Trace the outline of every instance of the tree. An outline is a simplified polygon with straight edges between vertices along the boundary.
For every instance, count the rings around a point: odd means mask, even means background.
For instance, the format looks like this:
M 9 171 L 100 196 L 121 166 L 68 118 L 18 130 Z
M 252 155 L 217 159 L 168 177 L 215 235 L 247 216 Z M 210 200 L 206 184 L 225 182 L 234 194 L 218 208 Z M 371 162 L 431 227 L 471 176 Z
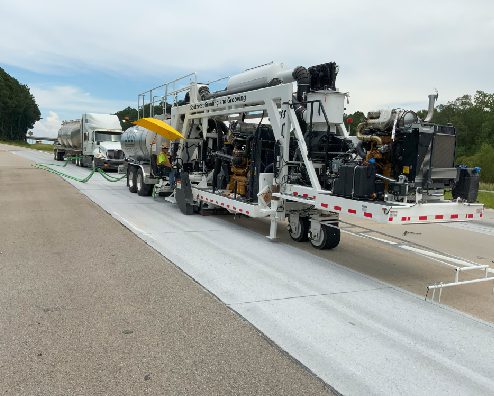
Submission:
M 15 140 L 25 140 L 27 131 L 33 127 L 36 121 L 40 120 L 40 112 L 33 95 L 31 94 L 28 86 L 21 84 L 14 78 L 7 73 L 4 69 L 0 68 L 0 139 Z

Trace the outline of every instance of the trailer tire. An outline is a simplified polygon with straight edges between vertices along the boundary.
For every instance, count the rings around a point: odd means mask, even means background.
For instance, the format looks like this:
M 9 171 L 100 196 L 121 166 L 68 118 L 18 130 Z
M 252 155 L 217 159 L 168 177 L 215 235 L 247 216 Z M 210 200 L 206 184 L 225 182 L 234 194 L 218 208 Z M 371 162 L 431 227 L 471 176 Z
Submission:
M 129 190 L 132 194 L 137 192 L 137 184 L 136 177 L 137 179 L 136 169 L 133 165 L 128 168 L 127 178 L 127 182 Z
M 295 241 L 300 242 L 305 242 L 309 240 L 310 221 L 309 217 L 299 217 L 299 221 L 300 225 L 296 231 L 294 230 L 289 226 L 289 234 L 291 238 Z
M 144 176 L 143 172 L 141 168 L 138 168 L 136 178 L 136 186 L 137 194 L 140 196 L 147 196 L 151 195 L 153 185 L 147 184 L 144 181 Z
M 317 240 L 311 238 L 310 241 L 311 245 L 317 249 L 321 250 L 330 249 L 337 247 L 340 241 L 340 230 L 337 223 L 329 225 L 321 225 L 321 229 L 319 237 Z

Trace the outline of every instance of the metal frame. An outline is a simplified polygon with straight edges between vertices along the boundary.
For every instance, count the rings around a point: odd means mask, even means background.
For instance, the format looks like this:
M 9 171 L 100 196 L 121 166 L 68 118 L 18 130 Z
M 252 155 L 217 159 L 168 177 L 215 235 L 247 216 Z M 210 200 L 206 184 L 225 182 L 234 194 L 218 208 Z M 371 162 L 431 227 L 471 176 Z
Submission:
M 190 104 L 172 107 L 171 124 L 182 132 L 189 143 L 201 142 L 200 131 L 192 126 L 201 126 L 204 132 L 207 128 L 207 119 L 213 117 L 224 117 L 238 113 L 264 111 L 269 118 L 276 140 L 281 141 L 282 153 L 282 165 L 275 182 L 281 186 L 280 191 L 272 194 L 277 200 L 272 200 L 270 209 L 254 209 L 255 204 L 248 204 L 207 190 L 205 180 L 200 187 L 193 186 L 193 195 L 196 200 L 228 209 L 232 212 L 240 213 L 250 217 L 271 216 L 270 238 L 276 238 L 276 223 L 287 216 L 284 206 L 286 202 L 297 202 L 303 204 L 303 211 L 310 207 L 319 212 L 328 212 L 337 216 L 342 213 L 387 224 L 434 223 L 442 222 L 477 220 L 483 217 L 483 205 L 457 202 L 411 203 L 393 202 L 358 201 L 332 195 L 329 191 L 321 189 L 314 165 L 310 159 L 303 134 L 292 106 L 292 84 L 283 84 L 251 91 L 228 95 L 204 101 L 197 101 L 193 84 L 191 84 Z M 288 174 L 288 164 L 283 159 L 289 157 L 289 143 L 291 135 L 297 140 L 302 158 L 311 182 L 311 187 L 288 184 L 283 182 Z M 183 161 L 186 150 L 183 141 L 178 150 L 179 156 Z M 197 147 L 186 153 L 192 159 L 197 155 Z M 334 125 L 345 134 L 346 130 L 343 123 Z M 205 133 L 203 139 L 214 136 Z

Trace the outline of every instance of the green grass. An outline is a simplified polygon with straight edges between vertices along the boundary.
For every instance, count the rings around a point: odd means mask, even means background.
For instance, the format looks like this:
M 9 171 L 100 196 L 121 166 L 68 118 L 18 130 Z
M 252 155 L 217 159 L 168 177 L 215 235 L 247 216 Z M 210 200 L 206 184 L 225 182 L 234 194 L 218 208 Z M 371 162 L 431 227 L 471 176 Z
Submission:
M 482 203 L 483 203 L 486 208 L 494 208 L 494 193 L 493 191 L 489 191 L 483 192 L 485 191 L 479 191 L 478 196 L 478 201 Z
M 32 149 L 45 151 L 52 152 L 53 150 L 53 145 L 51 144 L 29 144 L 23 141 L 18 141 L 0 140 L 0 143 L 5 144 L 28 148 Z
M 494 208 L 494 191 L 479 191 L 477 199 L 477 201 L 483 204 L 484 204 L 485 208 Z M 444 194 L 445 199 L 450 200 L 452 199 L 452 196 L 451 191 L 445 191 L 445 196 Z M 481 183 L 481 190 L 486 190 L 484 183 Z
M 494 191 L 494 183 L 485 183 L 481 182 L 480 185 L 480 190 Z

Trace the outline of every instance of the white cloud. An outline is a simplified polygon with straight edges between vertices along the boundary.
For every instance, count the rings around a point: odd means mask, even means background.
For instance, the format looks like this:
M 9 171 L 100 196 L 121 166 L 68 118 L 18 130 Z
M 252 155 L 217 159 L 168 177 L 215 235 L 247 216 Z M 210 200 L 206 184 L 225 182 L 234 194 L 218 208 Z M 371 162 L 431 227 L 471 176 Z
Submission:
M 56 137 L 62 121 L 79 118 L 82 113 L 113 113 L 128 106 L 129 102 L 125 101 L 109 100 L 97 97 L 75 86 L 60 86 L 32 85 L 30 89 L 41 111 L 43 118 L 34 125 L 33 130 L 35 136 L 52 137 Z
M 35 124 L 32 130 L 34 136 L 43 137 L 56 137 L 62 121 L 57 113 L 53 111 L 49 111 L 47 116 L 39 121 L 35 123 Z
M 192 71 L 199 71 L 201 80 L 219 77 L 227 70 L 235 72 L 270 60 L 281 61 L 294 66 L 301 64 L 306 66 L 334 60 L 342 67 L 337 86 L 352 93 L 352 99 L 349 109 L 367 109 L 392 103 L 425 102 L 432 88 L 437 87 L 443 101 L 480 89 L 494 91 L 491 66 L 494 61 L 494 3 L 490 0 L 436 0 L 417 0 L 413 2 L 350 0 L 344 2 L 279 0 L 275 1 L 192 0 L 184 2 L 149 0 L 145 2 L 87 0 L 82 2 L 18 0 L 2 7 L 2 30 L 10 34 L 0 36 L 0 59 L 4 63 L 44 73 L 69 73 L 74 70 L 103 71 L 125 76 L 156 76 L 156 82 Z
M 110 100 L 96 97 L 90 93 L 85 91 L 78 87 L 67 85 L 58 86 L 36 85 L 31 85 L 30 89 L 35 98 L 38 105 L 41 109 L 51 110 L 56 109 L 61 112 L 66 113 L 72 113 L 81 114 L 86 112 L 113 113 L 126 107 L 129 105 L 129 101 L 121 100 Z

